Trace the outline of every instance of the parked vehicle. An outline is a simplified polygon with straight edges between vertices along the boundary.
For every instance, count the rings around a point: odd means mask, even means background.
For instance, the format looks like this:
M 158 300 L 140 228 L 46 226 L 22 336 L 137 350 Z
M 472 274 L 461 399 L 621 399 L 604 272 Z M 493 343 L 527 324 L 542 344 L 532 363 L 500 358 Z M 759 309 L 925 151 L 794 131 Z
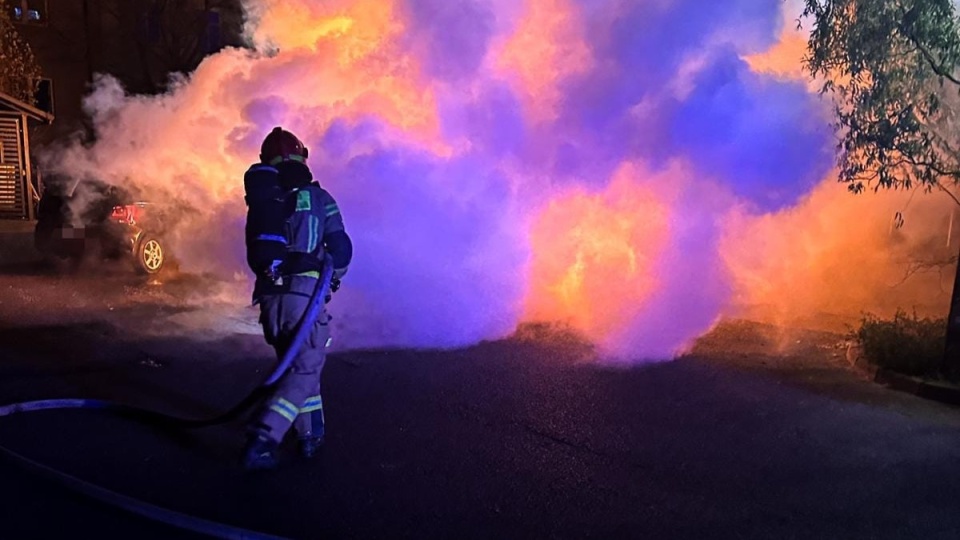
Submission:
M 161 214 L 156 206 L 138 197 L 131 191 L 96 180 L 85 180 L 78 182 L 64 181 L 52 183 L 48 181 L 39 202 L 34 237 L 35 246 L 42 254 L 77 261 L 91 255 L 98 255 L 107 259 L 129 258 L 137 272 L 144 274 L 154 274 L 161 271 L 169 257 L 163 239 L 165 228 Z

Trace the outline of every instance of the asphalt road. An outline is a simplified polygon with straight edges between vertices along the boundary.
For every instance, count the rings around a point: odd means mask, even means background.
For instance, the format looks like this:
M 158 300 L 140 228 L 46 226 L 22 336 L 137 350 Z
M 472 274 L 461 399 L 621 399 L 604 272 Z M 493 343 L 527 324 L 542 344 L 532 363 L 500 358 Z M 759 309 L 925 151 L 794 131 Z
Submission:
M 50 411 L 0 419 L 0 444 L 38 461 L 113 490 L 181 512 L 291 538 L 960 538 L 960 411 L 888 391 L 852 376 L 825 348 L 831 336 L 811 337 L 807 353 L 776 354 L 763 347 L 763 329 L 737 325 L 718 331 L 696 355 L 672 362 L 627 368 L 606 367 L 592 362 L 589 347 L 556 333 L 532 334 L 457 351 L 365 351 L 332 355 L 323 381 L 329 433 L 325 454 L 307 463 L 289 452 L 280 471 L 248 476 L 235 466 L 242 440 L 239 424 L 175 434 L 97 411 Z M 255 334 L 184 332 L 183 321 L 206 321 L 202 308 L 180 300 L 198 285 L 188 280 L 149 285 L 123 275 L 58 277 L 9 267 L 0 277 L 0 402 L 57 397 L 107 398 L 190 416 L 206 416 L 237 402 L 270 368 L 269 351 Z M 78 497 L 0 461 L 2 513 L 0 537 L 191 538 Z

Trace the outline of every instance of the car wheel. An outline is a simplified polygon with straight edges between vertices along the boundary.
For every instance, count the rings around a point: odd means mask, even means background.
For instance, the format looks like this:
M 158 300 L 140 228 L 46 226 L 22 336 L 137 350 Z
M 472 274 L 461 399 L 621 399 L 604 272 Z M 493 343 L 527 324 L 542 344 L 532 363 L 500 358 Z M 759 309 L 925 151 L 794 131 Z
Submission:
M 160 271 L 164 264 L 166 257 L 163 244 L 157 238 L 146 236 L 139 244 L 136 254 L 136 268 L 140 273 L 149 274 L 154 274 Z

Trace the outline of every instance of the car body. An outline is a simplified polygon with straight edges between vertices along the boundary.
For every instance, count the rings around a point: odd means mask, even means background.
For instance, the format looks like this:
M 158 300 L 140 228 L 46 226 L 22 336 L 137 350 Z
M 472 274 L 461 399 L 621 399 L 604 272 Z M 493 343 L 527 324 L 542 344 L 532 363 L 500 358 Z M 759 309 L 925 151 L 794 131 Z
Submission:
M 155 274 L 161 271 L 168 257 L 163 239 L 165 225 L 156 206 L 135 196 L 131 191 L 96 180 L 85 180 L 80 182 L 63 182 L 46 186 L 38 204 L 37 219 L 34 235 L 35 246 L 42 254 L 77 262 L 90 255 L 98 255 L 108 259 L 128 258 L 138 273 Z

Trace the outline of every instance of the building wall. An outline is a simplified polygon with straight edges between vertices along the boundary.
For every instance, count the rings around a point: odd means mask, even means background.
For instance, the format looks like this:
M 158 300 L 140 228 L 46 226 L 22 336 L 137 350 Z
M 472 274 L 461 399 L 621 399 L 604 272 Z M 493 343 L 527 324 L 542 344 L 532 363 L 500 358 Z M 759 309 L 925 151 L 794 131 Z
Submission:
M 16 24 L 18 30 L 30 45 L 45 77 L 52 80 L 56 119 L 52 126 L 39 126 L 31 129 L 31 141 L 35 144 L 45 144 L 83 128 L 83 117 L 81 107 L 82 98 L 87 89 L 92 69 L 89 60 L 93 53 L 92 47 L 96 44 L 96 16 L 89 11 L 91 5 L 98 3 L 81 0 L 54 0 L 50 1 L 29 1 L 30 6 L 40 11 L 40 20 Z M 8 4 L 18 4 L 20 0 L 8 0 Z M 84 13 L 84 4 L 88 4 L 88 12 Z
M 44 76 L 52 80 L 56 120 L 49 126 L 31 127 L 31 143 L 42 147 L 64 137 L 92 136 L 82 106 L 83 97 L 88 93 L 95 75 L 101 73 L 113 75 L 132 93 L 151 94 L 164 91 L 171 71 L 192 71 L 206 55 L 226 46 L 241 46 L 243 15 L 240 0 L 7 0 L 11 8 L 32 9 L 39 13 L 38 21 L 23 16 L 16 26 L 33 50 Z M 219 32 L 214 31 L 219 21 Z
M 10 112 L 0 111 L 0 219 L 19 219 L 31 217 L 30 210 L 31 193 L 28 188 L 30 180 L 28 164 L 24 159 L 24 151 L 27 145 L 23 135 L 23 126 L 27 123 L 26 115 Z

